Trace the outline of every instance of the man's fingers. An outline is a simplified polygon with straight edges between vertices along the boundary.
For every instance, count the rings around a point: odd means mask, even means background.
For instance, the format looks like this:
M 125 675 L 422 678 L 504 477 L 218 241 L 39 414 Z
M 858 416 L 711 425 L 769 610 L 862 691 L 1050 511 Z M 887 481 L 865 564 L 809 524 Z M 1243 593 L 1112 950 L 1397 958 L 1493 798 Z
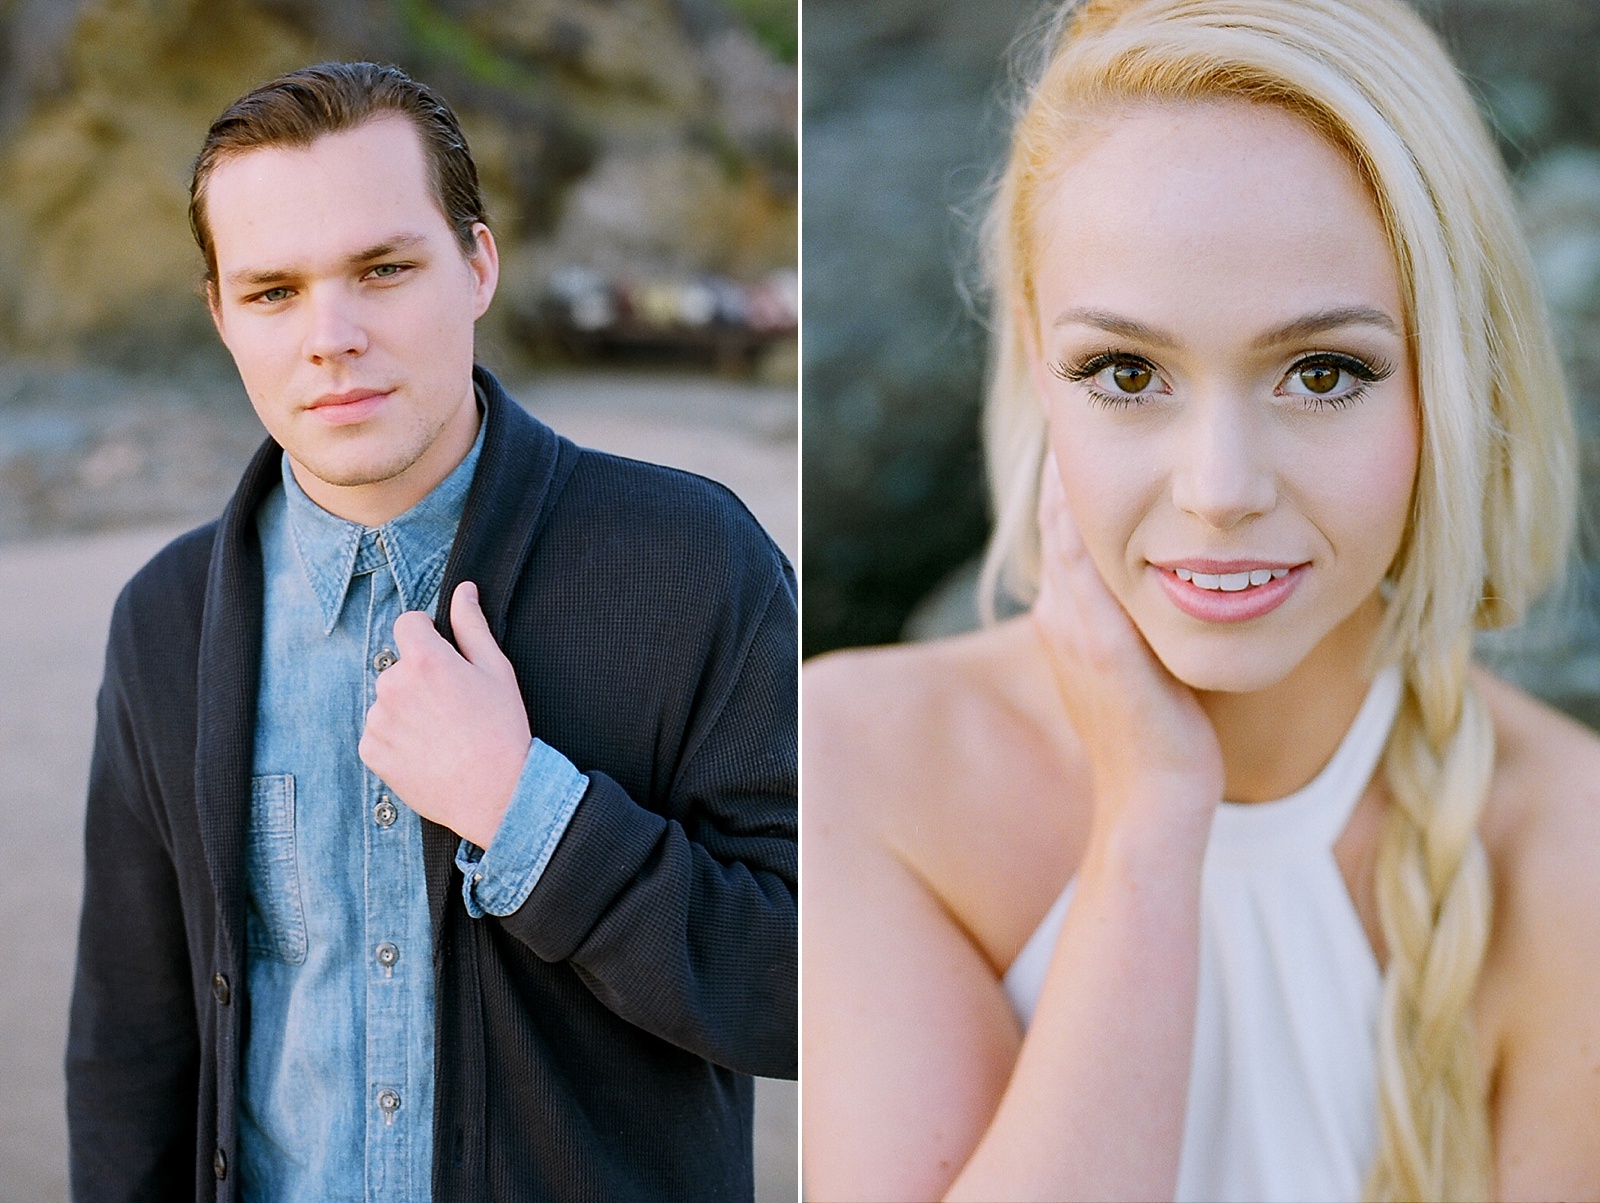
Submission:
M 477 667 L 489 668 L 510 667 L 508 661 L 495 640 L 481 609 L 477 587 L 473 581 L 463 581 L 457 587 L 452 597 L 450 617 L 457 644 L 464 657 Z
M 435 629 L 426 612 L 417 610 L 403 612 L 396 620 L 393 628 L 396 650 L 401 659 L 420 652 L 437 643 L 445 642 Z

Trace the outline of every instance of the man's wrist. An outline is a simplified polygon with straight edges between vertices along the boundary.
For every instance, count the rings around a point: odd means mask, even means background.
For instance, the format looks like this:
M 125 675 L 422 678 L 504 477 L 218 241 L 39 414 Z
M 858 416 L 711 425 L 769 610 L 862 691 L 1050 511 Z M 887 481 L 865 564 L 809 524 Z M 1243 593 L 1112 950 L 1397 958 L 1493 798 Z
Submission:
M 530 744 L 518 778 L 490 844 L 485 847 L 465 837 L 455 860 L 463 875 L 463 899 L 471 916 L 510 914 L 521 906 L 537 884 L 587 789 L 589 779 L 555 748 L 535 738 Z

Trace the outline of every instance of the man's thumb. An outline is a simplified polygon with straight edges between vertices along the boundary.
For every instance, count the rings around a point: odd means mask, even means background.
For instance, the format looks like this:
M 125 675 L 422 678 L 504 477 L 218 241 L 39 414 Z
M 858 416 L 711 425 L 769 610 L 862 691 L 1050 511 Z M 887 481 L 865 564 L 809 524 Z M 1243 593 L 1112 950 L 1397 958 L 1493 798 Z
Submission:
M 452 597 L 450 620 L 459 650 L 465 659 L 479 667 L 492 667 L 502 664 L 509 664 L 495 640 L 480 605 L 477 587 L 472 581 L 463 581 L 457 587 Z

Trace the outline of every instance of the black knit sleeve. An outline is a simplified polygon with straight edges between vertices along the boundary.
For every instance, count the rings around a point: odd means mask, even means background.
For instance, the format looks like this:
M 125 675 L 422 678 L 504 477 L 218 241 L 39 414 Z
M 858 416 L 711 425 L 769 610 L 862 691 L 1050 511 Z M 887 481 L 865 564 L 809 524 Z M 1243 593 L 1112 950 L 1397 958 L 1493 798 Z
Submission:
M 591 782 L 539 883 L 521 909 L 499 922 L 546 961 L 567 960 L 604 1005 L 636 1026 L 721 1065 L 756 1075 L 794 1077 L 797 1063 L 797 619 L 793 572 L 763 535 L 758 557 L 764 564 L 724 598 L 695 634 L 708 650 L 698 672 L 680 689 L 692 714 L 663 797 L 638 799 L 608 774 L 580 761 Z M 694 643 L 687 633 L 675 645 Z
M 199 1047 L 189 960 L 179 887 L 167 836 L 151 808 L 147 775 L 139 763 L 134 719 L 124 684 L 134 642 L 126 592 L 116 608 L 99 702 L 86 813 L 84 892 L 66 1059 L 67 1104 L 73 1198 L 100 1201 L 184 1198 L 193 1192 Z

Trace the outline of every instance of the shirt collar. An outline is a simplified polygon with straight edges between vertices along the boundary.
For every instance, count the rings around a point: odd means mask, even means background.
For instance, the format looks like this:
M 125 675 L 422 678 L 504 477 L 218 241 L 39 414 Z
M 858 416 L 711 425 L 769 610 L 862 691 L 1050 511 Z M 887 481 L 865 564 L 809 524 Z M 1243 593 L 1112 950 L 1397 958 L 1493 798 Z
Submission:
M 312 501 L 297 482 L 286 451 L 281 460 L 289 526 L 297 553 L 325 622 L 324 635 L 333 631 L 355 575 L 388 567 L 393 573 L 403 610 L 423 609 L 440 582 L 482 448 L 486 424 L 481 415 L 474 444 L 460 463 L 431 491 L 412 508 L 377 527 L 366 527 L 331 514 Z

